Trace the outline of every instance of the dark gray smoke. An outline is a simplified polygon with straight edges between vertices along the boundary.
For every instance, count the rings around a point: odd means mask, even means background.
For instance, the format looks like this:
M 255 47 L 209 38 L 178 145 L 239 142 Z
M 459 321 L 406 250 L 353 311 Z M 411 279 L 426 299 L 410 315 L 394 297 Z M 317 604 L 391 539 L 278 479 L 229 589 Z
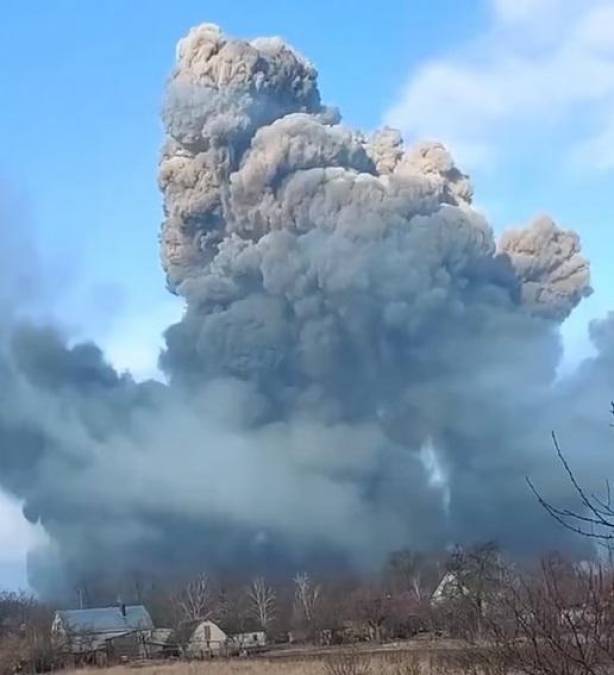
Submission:
M 213 25 L 195 27 L 180 43 L 164 109 L 166 137 L 159 173 L 165 212 L 161 241 L 169 288 L 187 301 L 184 319 L 168 329 L 161 362 L 170 384 L 140 383 L 113 371 L 95 345 L 67 346 L 57 332 L 26 325 L 13 326 L 1 347 L 5 386 L 0 393 L 0 482 L 23 502 L 27 518 L 43 523 L 53 546 L 32 560 L 32 582 L 47 591 L 103 571 L 181 572 L 195 566 L 281 568 L 299 564 L 372 565 L 395 548 L 443 546 L 452 542 L 494 538 L 520 552 L 565 543 L 565 538 L 534 505 L 523 482 L 528 472 L 552 499 L 568 499 L 567 484 L 556 472 L 549 440 L 549 429 L 558 427 L 571 457 L 589 483 L 605 472 L 609 447 L 607 413 L 614 359 L 612 318 L 592 327 L 598 355 L 565 381 L 555 379 L 561 352 L 559 324 L 590 291 L 588 263 L 581 255 L 578 237 L 544 218 L 495 242 L 490 226 L 471 205 L 472 185 L 440 143 L 426 143 L 406 150 L 398 133 L 388 128 L 368 138 L 341 125 L 339 113 L 321 104 L 315 68 L 280 39 L 230 40 Z

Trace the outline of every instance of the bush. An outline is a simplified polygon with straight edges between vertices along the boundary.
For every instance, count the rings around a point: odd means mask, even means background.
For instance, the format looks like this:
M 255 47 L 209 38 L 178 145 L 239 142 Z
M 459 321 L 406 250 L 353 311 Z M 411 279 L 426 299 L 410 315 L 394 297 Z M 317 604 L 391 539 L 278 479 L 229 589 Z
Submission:
M 371 671 L 371 664 L 369 658 L 357 652 L 346 652 L 328 656 L 324 662 L 324 670 L 327 675 L 370 675 Z

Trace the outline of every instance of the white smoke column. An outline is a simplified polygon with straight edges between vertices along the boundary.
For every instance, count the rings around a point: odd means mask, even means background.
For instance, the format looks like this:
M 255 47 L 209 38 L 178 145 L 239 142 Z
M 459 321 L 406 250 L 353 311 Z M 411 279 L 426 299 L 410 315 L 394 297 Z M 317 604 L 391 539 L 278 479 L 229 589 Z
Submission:
M 431 439 L 427 439 L 421 450 L 421 459 L 428 476 L 429 484 L 439 489 L 441 493 L 441 497 L 445 513 L 449 514 L 450 503 L 451 495 L 445 468 L 442 464 L 439 456 L 433 444 Z

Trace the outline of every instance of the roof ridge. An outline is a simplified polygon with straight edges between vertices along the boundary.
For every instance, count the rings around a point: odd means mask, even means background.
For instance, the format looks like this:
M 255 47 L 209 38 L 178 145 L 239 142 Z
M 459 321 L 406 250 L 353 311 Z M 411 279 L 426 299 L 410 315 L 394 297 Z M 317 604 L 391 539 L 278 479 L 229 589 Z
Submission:
M 78 612 L 105 611 L 111 609 L 120 609 L 120 605 L 110 605 L 106 606 L 86 608 L 69 609 L 57 610 L 60 611 Z M 146 609 L 144 605 L 140 604 L 132 605 L 126 604 L 125 607 L 126 609 L 133 608 L 141 608 Z

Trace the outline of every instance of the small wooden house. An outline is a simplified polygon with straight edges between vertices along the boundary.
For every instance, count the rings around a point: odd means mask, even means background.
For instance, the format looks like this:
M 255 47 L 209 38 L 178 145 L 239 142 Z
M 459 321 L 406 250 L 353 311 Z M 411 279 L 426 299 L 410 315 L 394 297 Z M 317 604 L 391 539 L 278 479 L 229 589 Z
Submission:
M 232 645 L 241 651 L 252 651 L 260 649 L 266 646 L 267 642 L 266 632 L 257 629 L 256 631 L 237 633 L 231 635 L 229 641 Z
M 203 620 L 195 624 L 185 649 L 185 655 L 190 658 L 198 658 L 202 659 L 208 657 L 222 655 L 226 653 L 228 638 L 227 634 L 216 624 L 209 620 Z
M 52 626 L 52 639 L 65 653 L 75 655 L 93 654 L 99 652 L 109 657 L 147 657 L 147 643 L 154 629 L 150 615 L 143 605 L 119 605 L 119 606 L 85 609 L 56 611 Z
M 152 658 L 176 657 L 180 655 L 179 645 L 177 643 L 177 636 L 174 630 L 167 628 L 156 628 L 147 635 L 146 647 L 147 655 Z

